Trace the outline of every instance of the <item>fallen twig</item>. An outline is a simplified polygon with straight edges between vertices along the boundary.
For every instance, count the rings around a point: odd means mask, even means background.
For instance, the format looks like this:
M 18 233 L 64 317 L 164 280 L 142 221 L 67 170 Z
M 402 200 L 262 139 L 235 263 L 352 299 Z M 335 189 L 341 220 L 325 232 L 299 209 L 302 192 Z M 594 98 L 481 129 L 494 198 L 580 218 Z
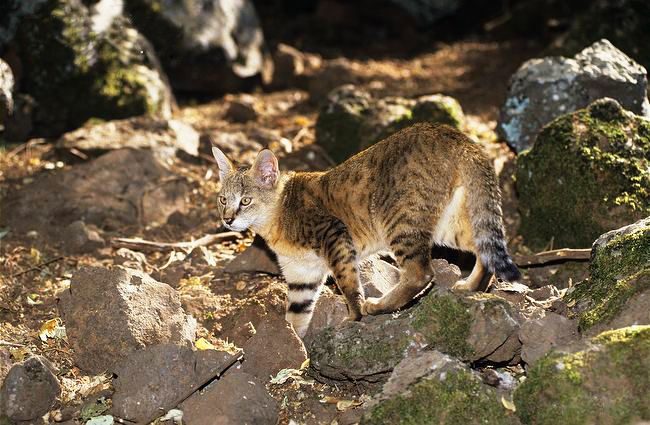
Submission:
M 55 262 L 57 262 L 63 259 L 64 259 L 63 255 L 58 257 L 54 258 L 45 262 L 43 262 L 35 266 L 17 273 L 14 274 L 10 277 L 14 278 L 33 271 L 39 271 L 44 267 Z
M 225 239 L 231 239 L 244 237 L 240 232 L 224 232 L 222 233 L 206 235 L 196 240 L 187 242 L 179 242 L 173 243 L 159 242 L 144 240 L 140 238 L 116 238 L 112 239 L 112 244 L 121 247 L 141 249 L 143 248 L 155 251 L 164 251 L 176 249 L 182 250 L 188 253 L 201 246 L 208 246 Z
M 27 346 L 23 344 L 10 342 L 11 341 L 0 340 L 0 346 L 4 346 L 19 347 L 25 347 Z
M 562 248 L 564 249 L 561 249 L 546 251 L 530 255 L 514 255 L 513 257 L 516 264 L 520 267 L 526 267 L 542 265 L 555 262 L 576 261 L 589 261 L 591 254 L 591 248 L 579 249 Z

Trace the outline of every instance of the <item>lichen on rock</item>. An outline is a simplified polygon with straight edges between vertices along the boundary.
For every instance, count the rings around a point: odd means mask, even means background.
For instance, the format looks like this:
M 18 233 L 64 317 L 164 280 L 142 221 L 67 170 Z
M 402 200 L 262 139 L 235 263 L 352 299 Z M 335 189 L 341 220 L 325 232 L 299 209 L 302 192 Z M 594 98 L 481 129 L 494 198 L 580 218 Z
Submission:
M 549 245 L 576 248 L 590 246 L 594 239 L 605 232 L 650 215 L 650 174 L 647 170 L 650 166 L 650 121 L 626 111 L 614 99 L 602 99 L 593 103 L 587 108 L 559 117 L 544 128 L 540 133 L 533 148 L 519 155 L 516 175 L 522 221 L 520 230 L 530 248 L 541 249 Z
M 542 359 L 530 370 L 526 380 L 515 390 L 514 399 L 518 415 L 523 424 L 563 424 L 576 425 L 598 423 L 622 424 L 650 419 L 650 326 L 633 326 L 603 333 L 591 339 L 587 348 L 571 353 L 553 352 Z

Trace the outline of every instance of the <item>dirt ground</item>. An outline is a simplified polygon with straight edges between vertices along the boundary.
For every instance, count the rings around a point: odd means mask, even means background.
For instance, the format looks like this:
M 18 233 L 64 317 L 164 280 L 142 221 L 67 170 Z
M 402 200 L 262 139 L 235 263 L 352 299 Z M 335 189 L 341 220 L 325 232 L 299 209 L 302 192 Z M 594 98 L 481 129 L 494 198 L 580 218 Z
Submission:
M 87 376 L 74 366 L 70 349 L 62 338 L 39 338 L 44 323 L 58 317 L 57 294 L 68 286 L 73 272 L 84 264 L 112 265 L 118 245 L 110 245 L 94 255 L 67 255 L 38 233 L 16 234 L 0 222 L 0 351 L 9 352 L 13 361 L 19 361 L 28 352 L 45 355 L 56 367 L 64 388 L 61 413 L 52 419 L 67 419 L 83 399 L 107 387 L 106 378 Z M 481 142 L 494 159 L 497 170 L 501 171 L 513 156 L 494 133 L 498 111 L 504 97 L 509 77 L 522 61 L 535 55 L 540 48 L 522 41 L 499 43 L 474 40 L 432 46 L 431 50 L 407 59 L 351 59 L 352 67 L 363 79 L 370 90 L 378 94 L 410 96 L 442 92 L 459 100 L 468 118 L 466 131 Z M 261 274 L 228 275 L 221 269 L 251 242 L 253 236 L 248 234 L 192 253 L 180 261 L 170 261 L 170 252 L 146 252 L 145 271 L 177 288 L 181 294 L 184 306 L 200 323 L 198 337 L 204 337 L 216 346 L 231 349 L 238 344 L 237 334 L 247 322 L 253 322 L 262 314 L 283 314 L 284 290 L 281 278 Z M 310 145 L 314 144 L 314 126 L 318 109 L 305 91 L 288 90 L 276 92 L 253 92 L 260 111 L 259 119 L 243 124 L 230 122 L 224 116 L 230 96 L 199 104 L 185 100 L 177 113 L 178 118 L 187 122 L 202 134 L 243 131 L 248 132 L 261 128 L 276 130 L 290 142 L 290 150 L 285 147 L 279 158 L 297 158 L 298 162 L 310 162 Z M 173 167 L 175 172 L 186 177 L 191 184 L 189 211 L 184 215 L 161 225 L 140 230 L 120 229 L 106 237 L 142 237 L 150 240 L 174 242 L 195 239 L 207 234 L 221 231 L 215 208 L 215 192 L 218 188 L 217 173 L 206 150 L 199 159 L 176 159 Z M 283 385 L 269 384 L 271 393 L 280 402 L 282 423 L 292 420 L 310 422 L 316 419 L 329 424 L 337 415 L 337 400 L 356 400 L 372 392 L 372 387 L 339 388 L 311 381 L 303 382 L 290 381 Z M 58 152 L 46 141 L 35 140 L 21 146 L 9 146 L 0 152 L 0 200 L 10 191 L 28 183 L 38 174 L 69 167 L 78 160 Z M 513 190 L 505 191 L 504 208 L 508 217 L 514 216 Z M 250 161 L 250 153 L 243 151 L 233 159 Z M 516 248 L 517 236 L 511 232 L 509 236 Z M 13 211 L 2 211 L 3 216 L 11 215 Z M 347 407 L 339 402 L 339 411 Z

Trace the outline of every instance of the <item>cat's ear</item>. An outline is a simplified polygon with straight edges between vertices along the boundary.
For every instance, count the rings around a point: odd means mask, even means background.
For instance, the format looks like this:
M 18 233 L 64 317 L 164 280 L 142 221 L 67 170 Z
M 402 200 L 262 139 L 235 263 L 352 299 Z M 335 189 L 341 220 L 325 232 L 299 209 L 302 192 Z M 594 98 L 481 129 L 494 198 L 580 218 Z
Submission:
M 218 165 L 219 171 L 220 180 L 223 181 L 226 175 L 231 172 L 234 168 L 232 163 L 226 156 L 219 148 L 212 146 L 212 152 L 214 157 Z
M 275 156 L 270 150 L 266 149 L 260 151 L 253 165 L 252 170 L 253 176 L 258 183 L 262 186 L 268 188 L 274 187 L 278 180 L 279 176 L 279 171 L 277 158 Z

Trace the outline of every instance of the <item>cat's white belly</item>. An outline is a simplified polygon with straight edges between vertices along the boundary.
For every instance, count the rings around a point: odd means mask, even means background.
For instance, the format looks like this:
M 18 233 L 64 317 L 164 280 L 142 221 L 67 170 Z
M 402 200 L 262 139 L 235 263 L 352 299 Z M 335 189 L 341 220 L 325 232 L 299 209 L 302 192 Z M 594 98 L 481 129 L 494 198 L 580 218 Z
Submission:
M 455 189 L 451 200 L 444 210 L 434 229 L 434 243 L 454 248 L 456 248 L 456 233 L 459 226 L 458 220 L 464 204 L 465 198 L 465 188 L 461 186 Z
M 326 275 L 330 272 L 327 262 L 313 251 L 305 251 L 297 255 L 289 256 L 278 254 L 278 262 L 282 270 L 286 281 L 292 283 L 313 283 L 322 281 Z

